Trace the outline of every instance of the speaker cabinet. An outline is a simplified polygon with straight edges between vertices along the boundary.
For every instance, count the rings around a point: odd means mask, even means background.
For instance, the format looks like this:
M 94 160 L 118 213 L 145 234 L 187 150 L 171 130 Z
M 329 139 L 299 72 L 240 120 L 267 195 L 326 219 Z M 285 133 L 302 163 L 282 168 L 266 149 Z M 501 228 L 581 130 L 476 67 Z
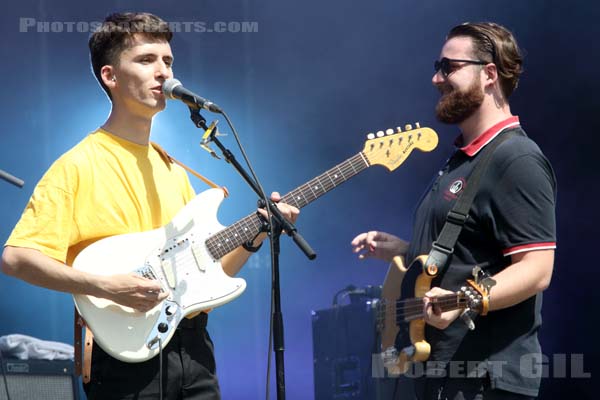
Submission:
M 11 400 L 78 400 L 77 381 L 74 372 L 74 366 L 72 361 L 25 360 L 2 358 L 2 364 L 3 368 L 0 372 L 0 400 L 7 400 L 7 388 Z M 5 377 L 1 376 L 4 371 Z
M 344 399 L 363 400 L 380 399 L 380 383 L 372 361 L 372 354 L 378 353 L 379 343 L 376 326 L 377 314 L 377 301 L 369 299 L 359 299 L 350 304 L 312 312 L 312 320 L 315 400 L 340 400 Z

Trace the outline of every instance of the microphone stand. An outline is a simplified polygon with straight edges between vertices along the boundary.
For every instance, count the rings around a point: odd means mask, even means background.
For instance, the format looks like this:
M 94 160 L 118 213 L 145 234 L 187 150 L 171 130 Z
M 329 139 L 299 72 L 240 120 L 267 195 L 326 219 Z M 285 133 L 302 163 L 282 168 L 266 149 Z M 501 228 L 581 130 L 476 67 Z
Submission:
M 202 147 L 209 151 L 213 157 L 220 158 L 206 146 L 210 142 L 214 142 L 221 151 L 226 162 L 231 164 L 260 198 L 258 205 L 267 209 L 271 219 L 270 224 L 263 224 L 263 230 L 265 226 L 269 229 L 269 235 L 272 245 L 272 282 L 273 310 L 272 314 L 273 334 L 273 351 L 275 352 L 276 370 L 277 400 L 285 400 L 284 343 L 284 329 L 280 298 L 280 281 L 279 270 L 280 238 L 282 231 L 286 232 L 309 259 L 315 259 L 316 254 L 310 246 L 298 232 L 296 227 L 281 214 L 274 202 L 269 199 L 262 200 L 264 196 L 260 187 L 238 162 L 233 154 L 218 140 L 217 135 L 216 123 L 212 123 L 210 127 L 206 125 L 206 120 L 200 113 L 200 109 L 189 106 L 190 116 L 196 127 L 204 129 L 206 133 L 201 143 Z
M 18 187 L 22 188 L 24 185 L 24 181 L 0 169 L 0 178 Z

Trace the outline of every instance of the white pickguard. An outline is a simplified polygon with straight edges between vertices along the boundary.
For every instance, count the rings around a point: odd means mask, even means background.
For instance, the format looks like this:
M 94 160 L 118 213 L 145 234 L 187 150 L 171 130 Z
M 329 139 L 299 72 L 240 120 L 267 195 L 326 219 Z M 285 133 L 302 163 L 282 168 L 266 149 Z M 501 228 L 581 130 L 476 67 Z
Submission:
M 168 225 L 151 231 L 113 236 L 97 241 L 83 250 L 76 258 L 73 264 L 73 268 L 95 274 L 109 275 L 152 270 L 155 276 L 170 293 L 169 297 L 150 311 L 143 313 L 117 304 L 109 300 L 86 295 L 73 295 L 76 307 L 94 334 L 95 340 L 111 356 L 126 362 L 141 362 L 154 357 L 159 352 L 158 337 L 162 342 L 163 347 L 168 343 L 181 319 L 192 313 L 220 306 L 238 297 L 245 290 L 246 282 L 240 278 L 232 278 L 224 273 L 219 260 L 213 259 L 205 245 L 206 238 L 224 228 L 216 219 L 217 210 L 224 196 L 221 189 L 210 189 L 200 194 L 184 207 Z M 165 332 L 159 332 L 159 323 L 164 323 Z

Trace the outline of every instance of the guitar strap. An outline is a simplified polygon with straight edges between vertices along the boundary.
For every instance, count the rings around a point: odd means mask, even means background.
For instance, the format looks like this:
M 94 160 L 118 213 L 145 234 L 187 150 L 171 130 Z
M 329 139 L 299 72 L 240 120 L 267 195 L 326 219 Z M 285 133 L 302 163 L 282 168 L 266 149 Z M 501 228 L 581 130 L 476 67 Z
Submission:
M 432 248 L 423 267 L 425 272 L 430 276 L 434 277 L 441 273 L 447 267 L 450 256 L 453 254 L 455 245 L 460 233 L 469 217 L 469 211 L 477 193 L 482 175 L 486 171 L 495 149 L 512 135 L 510 131 L 501 134 L 482 150 L 481 158 L 469 176 L 465 190 L 460 195 L 453 208 L 449 211 L 444 225 L 436 241 L 432 242 Z
M 154 142 L 151 142 L 151 144 L 156 151 L 160 154 L 164 161 L 168 164 L 173 163 L 179 165 L 187 171 L 201 180 L 210 187 L 214 188 L 218 188 L 222 189 L 226 198 L 230 194 L 226 188 L 218 185 L 186 165 L 174 158 L 165 151 L 161 146 Z
M 93 341 L 93 334 L 75 307 L 74 312 L 74 344 L 75 372 L 77 376 L 82 376 L 83 383 L 89 383 L 91 376 L 91 365 Z M 154 142 L 150 142 L 153 147 L 159 154 L 163 160 L 168 165 L 173 164 L 177 164 L 212 188 L 220 188 L 224 193 L 227 198 L 229 194 L 227 188 L 218 185 L 168 154 L 161 146 Z M 85 330 L 85 345 L 82 347 L 82 330 Z

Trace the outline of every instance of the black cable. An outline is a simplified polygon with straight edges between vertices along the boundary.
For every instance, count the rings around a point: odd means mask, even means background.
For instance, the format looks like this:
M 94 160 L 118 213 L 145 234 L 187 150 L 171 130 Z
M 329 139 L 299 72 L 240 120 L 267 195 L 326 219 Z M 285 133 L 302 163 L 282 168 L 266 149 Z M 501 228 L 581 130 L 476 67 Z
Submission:
M 159 400 L 163 400 L 163 371 L 163 356 L 162 341 L 160 337 L 158 338 L 159 352 Z
M 267 360 L 266 383 L 266 394 L 265 399 L 268 400 L 270 399 L 270 374 L 272 357 L 271 356 L 271 351 L 273 340 L 273 300 L 274 302 L 273 295 L 273 291 L 271 291 L 271 304 L 269 314 L 269 336 L 267 352 Z
M 333 307 L 337 307 L 341 295 L 343 297 L 348 295 L 352 292 L 358 289 L 357 288 L 357 287 L 353 285 L 348 285 L 348 286 L 336 292 L 333 298 L 332 305 Z
M 6 375 L 6 371 L 4 365 L 4 361 L 1 349 L 0 352 L 0 362 L 2 373 L 7 400 L 11 400 L 9 391 L 8 386 Z
M 259 190 L 265 204 L 269 204 L 269 200 L 266 195 L 262 186 L 251 164 L 241 143 L 237 132 L 227 114 L 223 110 L 222 114 L 226 120 L 227 123 L 231 129 L 245 162 Z M 269 400 L 270 388 L 271 351 L 273 339 L 273 316 L 274 294 L 272 289 L 271 291 L 271 305 L 269 313 L 269 342 L 267 362 L 266 391 L 266 399 Z M 275 254 L 274 241 L 270 239 L 271 256 L 271 264 L 273 267 L 275 260 L 274 261 Z M 270 238 L 274 238 L 274 224 L 269 223 L 269 234 Z M 265 207 L 268 217 L 268 222 L 273 221 L 269 207 Z

